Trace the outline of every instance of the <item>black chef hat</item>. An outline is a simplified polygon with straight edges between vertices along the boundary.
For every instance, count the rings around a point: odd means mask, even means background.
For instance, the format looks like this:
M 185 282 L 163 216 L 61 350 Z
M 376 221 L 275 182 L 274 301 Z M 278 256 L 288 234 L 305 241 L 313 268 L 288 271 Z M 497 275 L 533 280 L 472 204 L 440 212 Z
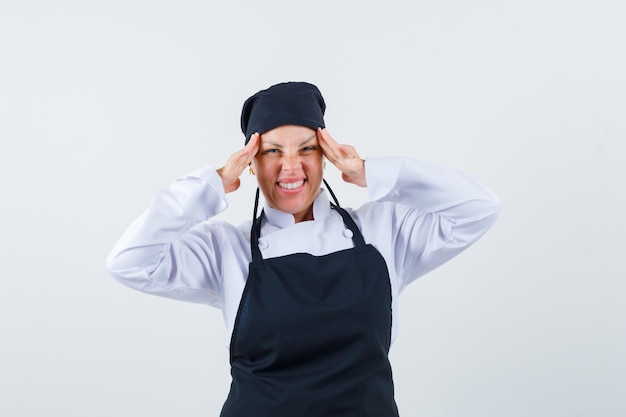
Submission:
M 323 116 L 326 108 L 324 100 L 318 88 L 314 85 L 304 82 L 287 82 L 274 85 L 265 90 L 261 90 L 246 100 L 243 106 L 241 117 L 241 129 L 245 136 L 245 144 L 256 131 L 262 134 L 274 128 L 284 125 L 297 125 L 309 127 L 315 130 L 319 127 L 325 128 Z

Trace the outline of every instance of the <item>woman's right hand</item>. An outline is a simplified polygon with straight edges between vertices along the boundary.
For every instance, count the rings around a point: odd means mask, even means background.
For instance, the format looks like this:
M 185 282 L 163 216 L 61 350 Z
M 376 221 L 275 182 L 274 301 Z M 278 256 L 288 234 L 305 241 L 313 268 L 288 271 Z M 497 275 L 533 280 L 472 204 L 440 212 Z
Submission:
M 239 178 L 243 171 L 249 166 L 259 149 L 260 137 L 259 133 L 254 133 L 247 144 L 241 149 L 230 156 L 225 165 L 217 170 L 222 180 L 225 192 L 228 193 L 232 192 L 238 189 L 240 185 L 240 180 Z

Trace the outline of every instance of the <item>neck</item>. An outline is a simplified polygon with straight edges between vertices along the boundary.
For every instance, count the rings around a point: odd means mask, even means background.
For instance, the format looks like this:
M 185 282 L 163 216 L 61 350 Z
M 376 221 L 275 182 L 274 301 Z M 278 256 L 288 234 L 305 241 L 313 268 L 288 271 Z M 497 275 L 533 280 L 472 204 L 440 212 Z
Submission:
M 297 223 L 304 221 L 309 221 L 314 220 L 313 213 L 313 206 L 311 205 L 308 210 L 303 213 L 293 214 L 294 218 L 294 222 Z

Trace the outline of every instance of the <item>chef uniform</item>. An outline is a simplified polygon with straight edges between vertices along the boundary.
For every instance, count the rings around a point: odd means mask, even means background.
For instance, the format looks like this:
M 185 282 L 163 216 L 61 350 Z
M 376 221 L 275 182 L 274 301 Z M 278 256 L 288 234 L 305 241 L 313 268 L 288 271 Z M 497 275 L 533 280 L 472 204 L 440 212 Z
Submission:
M 403 286 L 464 250 L 491 226 L 500 207 L 494 194 L 462 174 L 406 159 L 390 159 L 387 164 L 380 160 L 372 162 L 366 173 L 385 165 L 392 174 L 368 176 L 368 189 L 381 201 L 402 201 L 402 191 L 381 184 L 407 177 L 414 185 L 410 201 L 433 199 L 433 210 L 449 211 L 442 215 L 388 202 L 368 205 L 354 211 L 330 204 L 322 191 L 313 204 L 314 221 L 297 223 L 312 233 L 299 235 L 301 239 L 286 242 L 296 250 L 273 256 L 273 252 L 296 234 L 284 221 L 289 216 L 269 207 L 251 224 L 248 244 L 243 233 L 223 223 L 202 221 L 225 208 L 225 202 L 216 198 L 219 179 L 211 167 L 184 178 L 155 197 L 150 209 L 129 228 L 109 257 L 109 269 L 117 279 L 134 288 L 160 295 L 211 304 L 223 309 L 230 340 L 232 386 L 221 417 L 270 416 L 397 416 L 387 353 L 395 335 L 396 299 Z M 284 83 L 262 91 L 247 100 L 242 113 L 242 129 L 248 141 L 253 132 L 263 133 L 284 123 L 323 128 L 324 101 L 316 87 L 305 83 Z M 337 228 L 343 227 L 344 242 L 334 237 Z M 357 223 L 369 231 L 366 239 Z M 446 195 L 446 186 L 454 197 Z M 435 184 L 443 183 L 440 191 Z

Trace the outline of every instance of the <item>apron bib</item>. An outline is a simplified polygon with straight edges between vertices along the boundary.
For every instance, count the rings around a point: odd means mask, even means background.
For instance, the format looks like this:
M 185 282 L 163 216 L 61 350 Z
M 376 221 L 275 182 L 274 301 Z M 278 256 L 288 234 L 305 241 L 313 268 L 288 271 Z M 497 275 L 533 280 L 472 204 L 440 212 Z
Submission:
M 332 207 L 343 216 L 345 226 L 352 231 L 354 247 L 322 256 L 300 253 L 264 260 L 258 247 L 263 211 L 252 227 L 252 261 L 237 315 L 230 347 L 232 382 L 230 392 L 221 412 L 221 417 L 397 417 L 391 369 L 388 359 L 391 333 L 391 290 L 387 266 L 381 254 L 371 245 L 365 243 L 360 231 L 348 213 L 338 206 Z

